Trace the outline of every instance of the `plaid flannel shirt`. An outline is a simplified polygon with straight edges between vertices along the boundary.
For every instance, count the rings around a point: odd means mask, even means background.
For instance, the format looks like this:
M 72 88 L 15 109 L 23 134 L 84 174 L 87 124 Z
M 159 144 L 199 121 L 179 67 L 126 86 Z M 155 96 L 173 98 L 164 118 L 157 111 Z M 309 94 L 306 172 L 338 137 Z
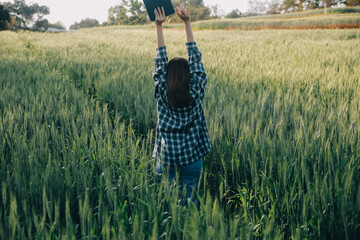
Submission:
M 155 98 L 157 102 L 157 117 L 156 138 L 153 157 L 160 158 L 165 166 L 183 166 L 191 164 L 195 162 L 211 151 L 211 147 L 203 109 L 203 101 L 206 89 L 207 79 L 204 67 L 201 61 L 202 55 L 198 49 L 195 42 L 186 43 L 188 54 L 188 63 L 191 75 L 191 82 L 189 86 L 189 91 L 193 99 L 190 106 L 179 108 L 174 107 L 169 104 L 166 93 L 167 87 L 167 73 L 168 61 L 166 47 L 157 48 L 157 53 L 155 59 L 155 68 L 153 71 L 153 78 L 155 81 Z

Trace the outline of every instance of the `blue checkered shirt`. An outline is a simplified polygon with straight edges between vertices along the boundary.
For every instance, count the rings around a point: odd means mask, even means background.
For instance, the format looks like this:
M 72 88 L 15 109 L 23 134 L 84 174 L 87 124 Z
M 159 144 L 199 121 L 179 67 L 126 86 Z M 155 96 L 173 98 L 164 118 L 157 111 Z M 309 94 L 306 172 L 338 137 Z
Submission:
M 186 43 L 186 47 L 188 52 L 188 62 L 190 70 L 191 78 L 189 89 L 191 95 L 193 99 L 192 103 L 188 107 L 178 108 L 174 107 L 169 104 L 166 94 L 167 82 L 167 74 L 168 60 L 165 46 L 156 49 L 155 66 L 153 73 L 153 77 L 155 81 L 155 98 L 157 102 L 157 110 L 158 114 L 157 118 L 155 148 L 154 147 L 153 157 L 160 158 L 165 166 L 183 166 L 191 164 L 199 160 L 204 156 L 211 151 L 209 135 L 206 125 L 205 117 L 203 107 L 203 102 L 205 95 L 207 79 L 204 67 L 201 61 L 201 53 L 197 47 L 195 42 Z
M 203 109 L 203 102 L 207 83 L 207 79 L 204 67 L 201 61 L 202 55 L 198 49 L 195 42 L 186 43 L 188 54 L 188 61 L 191 77 L 191 82 L 189 86 L 189 91 L 193 99 L 192 103 L 188 107 L 179 108 L 171 106 L 168 101 L 166 92 L 167 88 L 167 73 L 168 61 L 166 47 L 157 48 L 157 53 L 155 59 L 155 68 L 153 71 L 153 77 L 155 81 L 155 98 L 157 102 L 157 117 L 156 138 L 153 157 L 160 158 L 165 166 L 183 166 L 191 164 L 199 160 L 204 156 L 211 151 L 211 147 Z

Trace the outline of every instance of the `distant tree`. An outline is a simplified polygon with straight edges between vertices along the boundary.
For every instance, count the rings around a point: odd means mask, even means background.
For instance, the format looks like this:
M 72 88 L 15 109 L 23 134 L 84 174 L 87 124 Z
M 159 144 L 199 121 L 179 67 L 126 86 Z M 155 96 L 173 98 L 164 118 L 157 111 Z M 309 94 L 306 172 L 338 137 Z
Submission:
M 187 3 L 190 7 L 194 8 L 194 7 L 196 8 L 202 6 L 204 6 L 204 4 L 203 0 L 188 0 Z
M 323 7 L 324 7 L 326 3 L 327 8 L 328 7 L 336 5 L 345 1 L 343 0 L 284 0 L 282 4 L 282 10 L 286 11 L 284 12 L 300 11 L 308 9 L 315 9 Z
M 3 30 L 9 29 L 8 28 L 8 26 L 11 21 L 10 13 L 9 12 L 4 6 L 0 4 L 0 31 Z
M 254 15 L 265 14 L 267 12 L 266 3 L 265 1 L 261 0 L 249 0 L 248 3 L 249 7 L 247 13 L 247 15 Z
M 299 11 L 305 10 L 307 5 L 307 1 L 306 3 L 307 0 L 298 0 L 297 2 L 297 6 Z
M 121 0 L 121 3 L 112 7 L 109 8 L 108 13 L 108 24 L 110 25 L 119 24 L 117 23 L 131 25 L 142 24 L 146 23 L 148 21 L 147 17 L 147 13 L 145 9 L 145 7 L 142 1 L 136 0 Z
M 346 6 L 360 6 L 360 0 L 348 0 L 345 2 Z
M 136 0 L 128 0 L 129 11 L 132 15 L 133 16 L 139 16 L 146 13 L 145 7 L 142 1 Z M 123 0 L 121 1 L 125 2 L 127 1 Z
M 38 31 L 44 31 L 48 29 L 49 27 L 49 21 L 46 19 L 42 19 L 44 20 L 40 20 L 36 21 L 33 27 L 33 30 Z
M 226 15 L 225 14 L 225 18 L 239 18 L 243 16 L 244 14 L 238 9 L 233 9 L 231 12 Z
M 130 16 L 127 24 L 132 25 L 134 25 L 143 24 L 147 22 L 147 13 L 144 5 L 142 1 L 136 0 L 128 0 L 128 11 L 130 14 Z M 121 1 L 125 2 L 127 1 L 123 0 Z
M 281 6 L 282 0 L 268 0 L 266 1 L 267 9 L 267 14 L 279 14 L 281 11 Z
M 308 0 L 306 1 L 307 3 L 307 8 L 310 9 L 316 9 L 320 7 L 321 0 Z
M 246 15 L 251 15 L 266 14 L 264 13 L 271 14 L 277 14 L 283 12 L 289 12 L 300 11 L 308 9 L 313 9 L 322 8 L 326 5 L 328 7 L 335 6 L 339 4 L 345 4 L 348 6 L 356 6 L 360 5 L 360 0 L 249 0 L 249 9 Z
M 48 28 L 53 28 L 66 30 L 66 28 L 62 22 L 60 21 L 59 21 L 55 23 L 50 23 L 48 24 Z
M 108 10 L 108 19 L 107 24 L 110 25 L 119 24 L 117 23 L 125 24 L 128 22 L 127 9 L 122 5 L 117 5 L 110 7 Z
M 210 8 L 209 8 L 205 6 L 200 6 L 196 8 L 191 8 L 190 11 L 191 19 L 192 21 L 205 20 L 210 18 L 211 12 Z
M 285 11 L 286 12 L 291 12 L 296 11 L 298 10 L 297 6 L 298 8 L 297 0 L 284 0 L 281 6 L 281 9 Z
M 210 6 L 211 14 L 209 15 L 213 18 L 222 18 L 220 17 L 224 16 L 223 10 L 222 10 L 218 4 Z
M 38 3 L 31 3 L 30 5 L 26 4 L 25 0 L 14 0 L 14 3 L 8 2 L 5 3 L 5 5 L 9 11 L 11 16 L 13 17 L 15 21 L 15 26 L 13 26 L 17 29 L 23 28 L 24 29 L 29 29 L 32 27 L 37 28 L 36 22 L 40 22 L 43 20 L 43 16 L 49 14 L 50 12 L 49 8 L 47 6 L 36 4 Z
M 283 8 L 283 3 L 287 1 L 297 1 L 295 0 L 249 0 L 248 2 L 249 6 L 248 13 L 247 11 L 246 15 L 251 16 L 251 15 L 268 14 L 276 14 L 280 13 Z
M 97 26 L 99 26 L 99 24 L 98 20 L 94 19 L 86 18 L 87 19 L 82 19 L 80 22 L 80 23 L 75 22 L 74 24 L 70 26 L 70 29 L 74 30 L 82 28 L 89 28 Z
M 69 29 L 74 30 L 76 30 L 80 28 L 79 25 L 79 23 L 77 22 L 73 23 L 75 24 L 70 25 Z
M 43 19 L 43 20 L 36 21 L 33 27 L 33 30 L 40 31 L 45 31 L 50 28 L 53 28 L 65 30 L 66 28 L 63 24 L 63 23 L 59 21 L 55 23 L 50 23 L 47 19 Z

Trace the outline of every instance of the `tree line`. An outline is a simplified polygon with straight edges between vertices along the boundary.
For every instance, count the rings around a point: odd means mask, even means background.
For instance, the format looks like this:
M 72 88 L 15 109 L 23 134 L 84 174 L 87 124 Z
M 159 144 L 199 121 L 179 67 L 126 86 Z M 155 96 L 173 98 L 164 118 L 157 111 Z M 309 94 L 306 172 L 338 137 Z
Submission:
M 47 6 L 34 3 L 27 4 L 24 0 L 15 0 L 12 2 L 6 2 L 0 5 L 0 30 L 8 30 L 6 29 L 15 30 L 19 30 L 21 29 L 26 30 L 43 31 L 51 27 L 61 29 L 66 29 L 61 22 L 51 23 L 43 17 L 50 14 L 50 10 Z
M 110 7 L 108 11 L 108 16 L 107 25 L 122 24 L 128 25 L 143 24 L 149 22 L 147 15 L 146 9 L 142 0 L 121 0 L 121 2 L 117 5 Z M 207 19 L 211 17 L 211 9 L 205 6 L 203 0 L 173 0 L 172 2 L 174 6 L 180 6 L 180 4 L 184 4 L 188 5 L 191 9 L 191 17 L 194 21 L 199 20 Z M 168 20 L 170 22 L 175 22 L 180 21 L 175 16 L 170 16 Z
M 267 14 L 275 14 L 293 12 L 308 10 L 321 8 L 334 6 L 338 5 L 338 6 L 342 5 L 349 6 L 360 6 L 360 0 L 249 0 L 249 9 L 246 15 Z
M 181 4 L 185 4 L 191 7 L 191 17 L 193 21 L 204 20 L 224 17 L 227 18 L 237 18 L 247 16 L 262 14 L 276 14 L 297 11 L 301 11 L 322 8 L 326 6 L 329 7 L 337 5 L 356 6 L 360 6 L 360 0 L 248 0 L 249 4 L 249 9 L 245 14 L 238 9 L 234 9 L 229 13 L 225 15 L 222 12 L 218 4 L 210 7 L 205 6 L 203 0 L 173 0 L 172 2 L 174 6 L 178 6 Z M 143 24 L 148 22 L 145 6 L 141 0 L 121 0 L 120 4 L 110 7 L 108 11 L 108 20 L 102 25 L 114 25 L 121 24 L 128 25 Z M 179 20 L 175 15 L 168 17 L 168 22 L 178 22 Z

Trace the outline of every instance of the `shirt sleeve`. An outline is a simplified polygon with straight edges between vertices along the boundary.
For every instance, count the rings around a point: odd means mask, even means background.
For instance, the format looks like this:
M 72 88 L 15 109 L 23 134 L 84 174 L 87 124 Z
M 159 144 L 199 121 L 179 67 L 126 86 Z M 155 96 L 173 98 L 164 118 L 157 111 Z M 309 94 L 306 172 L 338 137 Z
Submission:
M 193 98 L 198 99 L 198 98 L 202 101 L 204 100 L 207 82 L 207 78 L 205 70 L 202 61 L 202 54 L 199 50 L 196 44 L 196 42 L 189 42 L 191 43 L 186 43 L 186 45 L 188 53 L 188 61 L 191 77 L 190 89 L 190 94 L 191 94 Z
M 156 98 L 166 92 L 167 85 L 167 81 L 166 77 L 167 75 L 168 59 L 167 55 L 166 46 L 162 46 L 164 47 L 157 48 L 156 51 L 156 56 L 154 60 L 155 62 L 155 67 L 152 74 L 153 78 L 155 82 L 155 98 Z

